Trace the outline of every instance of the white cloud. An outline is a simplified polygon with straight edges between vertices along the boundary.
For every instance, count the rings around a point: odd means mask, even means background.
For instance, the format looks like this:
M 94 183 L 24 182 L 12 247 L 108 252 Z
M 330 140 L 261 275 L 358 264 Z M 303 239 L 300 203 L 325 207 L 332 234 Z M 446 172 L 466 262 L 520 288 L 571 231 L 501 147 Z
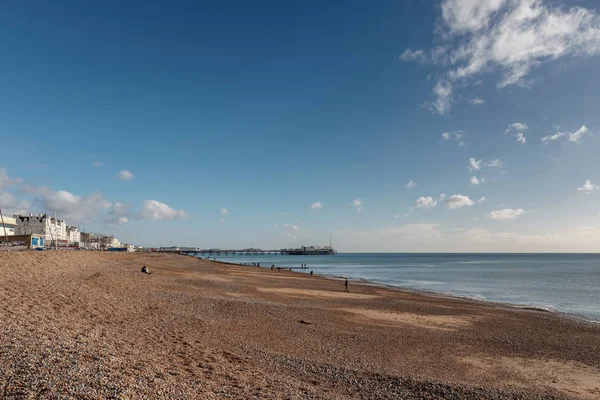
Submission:
M 583 186 L 577 189 L 579 191 L 583 192 L 588 193 L 595 190 L 600 189 L 600 186 L 595 185 L 590 181 L 592 180 L 586 180 L 586 181 Z
M 528 125 L 525 123 L 520 122 L 516 122 L 511 124 L 510 124 L 505 131 L 504 134 L 507 135 L 511 133 L 516 133 L 515 138 L 516 136 L 516 142 L 522 144 L 520 145 L 524 145 L 526 142 L 526 138 L 523 132 L 529 129 Z
M 126 170 L 123 170 L 118 173 L 118 178 L 121 180 L 130 180 L 134 178 L 134 176 L 130 171 Z
M 285 217 L 286 215 L 286 213 L 284 212 L 279 212 L 279 216 L 281 217 Z
M 98 218 L 99 212 L 107 209 L 111 207 L 111 202 L 106 199 L 102 193 L 96 193 L 84 196 L 79 196 L 64 190 L 55 191 L 47 187 L 41 187 L 37 188 L 28 188 L 29 193 L 37 196 L 37 200 L 45 211 L 52 215 L 56 214 L 58 218 L 66 220 L 70 223 L 77 222 L 90 222 Z
M 105 216 L 105 222 L 110 225 L 120 225 L 125 224 L 129 222 L 129 216 L 132 216 L 131 205 L 118 202 L 115 202 Z
M 188 214 L 182 210 L 176 210 L 167 205 L 156 200 L 144 200 L 143 202 L 141 211 L 139 215 L 140 219 L 161 220 L 172 220 L 189 218 Z
M 553 141 L 557 140 L 561 138 L 567 134 L 564 132 L 558 132 L 558 133 L 551 135 L 546 136 L 541 139 L 543 141 L 541 142 Z
M 490 17 L 494 12 L 498 11 L 504 2 L 504 0 L 481 0 L 477 1 L 469 0 L 447 0 L 442 2 L 442 16 L 448 28 L 455 33 L 476 32 L 488 26 Z
M 355 199 L 352 203 L 355 207 L 359 207 L 362 206 L 362 202 L 359 198 Z
M 11 216 L 15 214 L 26 214 L 31 205 L 28 201 L 22 200 L 17 199 L 13 194 L 6 192 L 0 191 L 0 207 L 1 208 L 4 216 Z M 3 233 L 0 229 L 0 235 Z
M 459 140 L 464 136 L 463 131 L 454 131 L 452 132 L 446 132 L 442 133 L 442 139 L 447 141 L 450 140 Z
M 432 57 L 432 61 L 448 68 L 438 81 L 433 91 L 435 99 L 431 108 L 434 112 L 445 114 L 450 110 L 454 82 L 460 82 L 461 87 L 468 86 L 471 81 L 480 79 L 482 74 L 500 72 L 501 78 L 497 85 L 500 88 L 511 85 L 531 86 L 531 81 L 526 79 L 534 68 L 544 63 L 571 56 L 588 56 L 600 53 L 600 24 L 598 16 L 593 10 L 577 6 L 562 6 L 555 1 L 535 0 L 442 0 L 441 26 L 434 31 L 436 35 L 435 41 L 444 43 L 439 49 L 443 49 L 437 57 Z M 406 56 L 405 60 L 418 59 Z
M 488 214 L 488 218 L 492 219 L 493 220 L 512 220 L 525 213 L 525 210 L 521 209 L 503 209 L 501 210 L 497 210 L 493 211 Z
M 579 130 L 573 133 L 569 133 L 568 136 L 568 140 L 572 142 L 578 143 L 582 140 L 583 136 L 589 133 L 588 129 L 584 124 Z
M 546 136 L 541 139 L 543 143 L 547 144 L 547 142 L 554 141 L 558 140 L 564 137 L 567 137 L 568 142 L 579 143 L 582 141 L 583 137 L 590 134 L 588 129 L 584 124 L 581 128 L 574 132 L 558 132 L 555 134 Z
M 312 203 L 311 208 L 312 209 L 321 209 L 322 207 L 321 201 L 320 203 L 319 201 L 317 202 Z
M 511 124 L 510 124 L 505 131 L 505 135 L 506 135 L 512 132 L 521 132 L 525 131 L 529 129 L 528 125 L 526 123 L 516 122 Z
M 455 131 L 451 132 L 443 132 L 441 136 L 444 141 L 450 141 L 452 140 L 458 142 L 459 146 L 464 146 L 467 144 L 462 140 L 461 140 L 464 136 L 463 131 Z
M 472 176 L 474 177 L 471 177 L 470 181 L 472 185 L 477 185 L 481 183 L 483 183 L 483 177 L 482 180 L 479 180 L 476 176 Z
M 221 208 L 220 210 L 220 214 L 224 215 L 228 215 L 229 213 L 228 209 L 226 208 Z
M 461 208 L 467 206 L 471 206 L 475 203 L 467 196 L 466 196 L 458 194 L 459 195 L 453 195 L 444 200 L 444 203 L 448 209 L 456 209 Z
M 453 90 L 453 86 L 449 81 L 445 80 L 439 80 L 433 90 L 436 98 L 434 102 L 425 103 L 425 107 L 433 112 L 441 115 L 445 115 L 450 111 L 452 99 Z
M 476 160 L 473 157 L 469 159 L 469 170 L 480 170 L 482 166 L 483 161 L 481 160 Z
M 104 163 L 99 161 L 94 161 L 91 165 L 94 167 L 100 167 L 104 165 Z
M 411 189 L 416 187 L 417 186 L 416 182 L 412 181 L 414 180 L 409 180 L 409 181 L 404 187 L 408 189 Z
M 490 160 L 484 163 L 486 164 L 483 164 L 487 167 L 500 167 L 504 166 L 504 164 L 501 160 L 497 159 L 493 159 L 495 160 Z
M 439 201 L 443 200 L 446 196 L 446 195 L 445 193 L 441 193 L 438 198 Z
M 424 62 L 427 60 L 427 56 L 423 50 L 413 50 L 409 48 L 404 51 L 398 58 L 401 60 L 406 61 L 413 61 Z
M 485 100 L 482 99 L 478 97 L 472 98 L 474 99 L 469 100 L 469 103 L 475 105 L 481 105 L 485 103 Z
M 437 201 L 435 200 L 431 197 L 420 197 L 416 200 L 415 207 L 418 208 L 426 208 L 426 209 L 435 207 L 437 205 Z
M 488 200 L 487 199 L 485 196 L 481 197 L 477 202 L 478 203 L 482 203 Z

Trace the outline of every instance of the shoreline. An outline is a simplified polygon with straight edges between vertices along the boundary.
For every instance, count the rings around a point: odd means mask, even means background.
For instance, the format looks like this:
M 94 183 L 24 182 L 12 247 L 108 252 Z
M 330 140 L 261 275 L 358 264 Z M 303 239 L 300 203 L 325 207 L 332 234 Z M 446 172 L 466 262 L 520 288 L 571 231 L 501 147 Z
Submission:
M 441 298 L 459 300 L 490 305 L 503 309 L 544 313 L 569 320 L 579 322 L 596 326 L 600 325 L 600 320 L 590 316 L 582 314 L 564 312 L 548 307 L 526 304 L 510 303 L 479 298 L 475 297 L 458 295 L 456 294 L 423 289 L 416 289 L 404 286 L 400 286 L 371 280 L 364 278 L 355 278 L 348 276 L 348 279 L 357 284 L 381 287 L 404 293 L 413 294 L 437 298 Z M 186 255 L 205 261 L 229 265 L 242 267 L 261 268 L 270 269 L 270 267 L 264 266 L 256 267 L 256 266 L 226 261 L 204 259 L 191 255 Z M 314 275 L 325 279 L 337 280 L 347 278 L 340 276 L 314 273 Z M 296 268 L 289 271 L 290 267 L 278 267 L 283 270 L 305 275 L 308 274 L 300 271 Z

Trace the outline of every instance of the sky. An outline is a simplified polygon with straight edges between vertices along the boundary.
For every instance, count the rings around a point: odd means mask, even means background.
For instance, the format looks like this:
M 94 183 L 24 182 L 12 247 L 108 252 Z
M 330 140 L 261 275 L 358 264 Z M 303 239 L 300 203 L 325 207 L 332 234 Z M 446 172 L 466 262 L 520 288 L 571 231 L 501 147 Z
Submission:
M 600 6 L 596 0 L 467 0 L 251 2 L 108 1 L 95 4 L 60 0 L 46 4 L 30 1 L 6 3 L 0 16 L 0 41 L 4 55 L 0 68 L 0 206 L 4 214 L 47 212 L 87 232 L 113 234 L 123 241 L 147 247 L 176 245 L 206 248 L 277 248 L 332 244 L 340 252 L 600 252 Z

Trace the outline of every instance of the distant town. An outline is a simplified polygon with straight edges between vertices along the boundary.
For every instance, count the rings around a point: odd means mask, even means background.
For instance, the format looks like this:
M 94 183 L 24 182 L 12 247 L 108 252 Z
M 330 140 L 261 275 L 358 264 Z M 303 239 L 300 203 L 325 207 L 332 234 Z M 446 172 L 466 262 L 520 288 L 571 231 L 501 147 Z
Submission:
M 7 246 L 29 249 L 59 248 L 116 251 L 126 251 L 130 252 L 143 250 L 143 248 L 126 243 L 122 243 L 112 235 L 98 234 L 81 232 L 77 226 L 69 225 L 63 220 L 44 214 L 30 214 L 24 215 L 2 216 L 0 222 L 0 241 L 6 249 Z
M 29 214 L 25 215 L 2 216 L 0 220 L 0 249 L 14 248 L 27 249 L 44 249 L 51 248 L 133 252 L 138 251 L 155 251 L 185 253 L 198 253 L 214 255 L 228 255 L 239 254 L 254 255 L 278 253 L 284 255 L 331 255 L 336 253 L 332 246 L 302 246 L 298 248 L 290 248 L 274 250 L 265 250 L 253 248 L 238 250 L 206 249 L 195 247 L 182 247 L 174 246 L 168 247 L 146 248 L 126 243 L 121 243 L 119 239 L 111 235 L 81 232 L 78 226 L 68 225 L 65 221 L 46 214 Z

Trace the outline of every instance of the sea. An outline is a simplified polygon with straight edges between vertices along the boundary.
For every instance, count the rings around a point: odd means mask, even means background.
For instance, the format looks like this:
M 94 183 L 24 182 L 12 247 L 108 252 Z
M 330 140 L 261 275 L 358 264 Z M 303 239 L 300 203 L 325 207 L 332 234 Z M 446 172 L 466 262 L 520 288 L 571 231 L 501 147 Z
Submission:
M 327 276 L 344 277 L 401 288 L 524 307 L 530 307 L 563 314 L 590 321 L 600 323 L 600 254 L 437 254 L 339 253 L 334 255 L 320 256 L 292 256 L 275 254 L 215 256 L 218 261 L 237 263 L 260 263 L 261 267 L 275 266 L 289 268 L 305 273 L 312 271 L 316 274 Z M 306 263 L 308 269 L 295 269 Z M 198 254 L 203 259 L 209 254 Z

